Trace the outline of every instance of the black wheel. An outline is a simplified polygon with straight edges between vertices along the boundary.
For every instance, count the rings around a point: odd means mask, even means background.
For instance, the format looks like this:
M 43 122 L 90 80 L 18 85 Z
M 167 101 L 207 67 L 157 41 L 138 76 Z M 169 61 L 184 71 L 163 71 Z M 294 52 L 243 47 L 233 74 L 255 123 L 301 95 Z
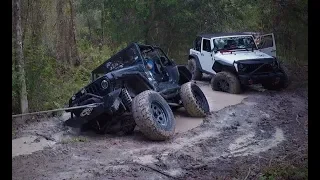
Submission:
M 132 114 L 126 114 L 124 115 L 123 115 L 119 117 L 120 121 L 120 129 L 119 133 L 123 135 L 125 135 L 132 134 L 134 131 L 136 124 L 133 118 Z
M 290 85 L 291 81 L 290 82 L 289 72 L 287 68 L 281 63 L 278 65 L 280 66 L 280 70 L 284 75 L 285 76 L 278 81 L 273 80 L 264 82 L 263 84 L 262 82 L 262 86 L 266 89 L 271 90 L 280 90 L 286 88 Z
M 175 129 L 175 119 L 171 109 L 163 97 L 156 92 L 148 90 L 137 95 L 133 100 L 132 105 L 133 113 L 133 117 L 137 125 L 142 133 L 151 140 L 164 140 L 168 139 L 174 135 Z
M 175 111 L 181 108 L 181 106 L 171 106 L 171 110 L 174 111 Z
M 205 96 L 200 88 L 195 84 L 191 82 L 187 82 L 189 83 L 186 83 L 181 86 L 180 93 L 181 100 L 184 106 L 184 107 L 188 113 L 189 114 L 194 117 L 205 117 L 209 112 L 210 111 L 208 102 Z
M 84 132 L 88 131 L 92 129 L 90 123 L 87 123 L 83 124 L 80 128 L 80 132 Z
M 232 73 L 231 72 L 223 71 L 214 75 L 212 79 L 211 80 L 211 88 L 216 91 L 221 91 L 230 93 L 235 94 L 239 94 L 241 91 L 241 87 L 239 79 Z
M 200 66 L 199 68 L 194 58 L 190 58 L 192 59 L 189 59 L 188 64 L 188 68 L 189 70 L 192 74 L 192 79 L 195 80 L 201 80 L 203 75 L 201 71 L 200 70 Z
M 104 134 L 109 133 L 110 126 L 111 128 L 112 126 L 112 117 L 110 115 L 106 114 L 99 115 L 101 116 L 96 117 L 89 122 L 89 123 L 91 126 L 91 128 L 95 133 L 100 134 Z

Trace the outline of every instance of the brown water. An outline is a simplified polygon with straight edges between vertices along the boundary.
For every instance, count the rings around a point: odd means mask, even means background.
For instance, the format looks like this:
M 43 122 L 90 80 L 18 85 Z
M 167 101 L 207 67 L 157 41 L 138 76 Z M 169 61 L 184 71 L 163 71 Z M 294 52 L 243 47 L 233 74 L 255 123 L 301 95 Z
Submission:
M 204 82 L 197 82 L 197 85 L 201 88 L 207 99 L 209 104 L 210 110 L 211 111 L 217 111 L 222 109 L 228 106 L 235 105 L 241 103 L 242 100 L 248 96 L 241 94 L 238 95 L 221 92 L 215 91 L 212 90 L 208 83 Z M 185 132 L 198 126 L 203 122 L 203 118 L 197 118 L 189 117 L 186 113 L 184 108 L 180 108 L 175 114 L 176 120 L 176 132 L 178 133 Z
M 25 154 L 32 154 L 32 153 L 54 145 L 55 143 L 60 141 L 62 136 L 64 135 L 60 132 L 53 135 L 55 141 L 46 140 L 45 138 L 37 136 L 30 135 L 19 138 L 12 140 L 12 157 L 13 157 Z M 210 87 L 208 83 L 204 82 L 196 82 L 202 90 L 206 96 L 209 103 L 210 111 L 217 111 L 222 109 L 228 106 L 238 104 L 247 96 L 245 95 L 235 95 L 221 92 L 213 91 Z M 197 118 L 189 117 L 184 108 L 182 108 L 175 112 L 176 124 L 176 132 L 179 133 L 185 132 L 198 126 L 203 122 L 203 118 Z M 66 120 L 70 115 L 66 113 L 61 118 Z

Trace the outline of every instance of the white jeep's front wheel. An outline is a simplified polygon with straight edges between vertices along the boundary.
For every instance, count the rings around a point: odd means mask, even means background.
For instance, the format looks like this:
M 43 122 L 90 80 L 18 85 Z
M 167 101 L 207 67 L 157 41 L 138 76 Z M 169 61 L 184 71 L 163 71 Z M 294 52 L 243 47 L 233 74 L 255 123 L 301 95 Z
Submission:
M 226 71 L 223 71 L 216 74 L 215 75 L 211 80 L 211 88 L 216 91 L 229 92 L 227 93 L 235 94 L 239 94 L 241 91 L 241 85 L 239 80 L 236 75 L 230 72 Z

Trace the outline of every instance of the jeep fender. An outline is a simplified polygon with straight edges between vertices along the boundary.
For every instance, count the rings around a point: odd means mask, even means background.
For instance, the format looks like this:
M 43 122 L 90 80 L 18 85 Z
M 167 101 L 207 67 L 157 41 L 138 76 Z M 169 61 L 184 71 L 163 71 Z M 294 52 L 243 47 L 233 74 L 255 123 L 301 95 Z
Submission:
M 189 57 L 189 59 L 194 58 L 197 65 L 199 67 L 201 72 L 203 72 L 203 70 L 200 63 L 198 56 L 194 54 L 190 54 Z
M 186 66 L 180 65 L 177 66 L 179 73 L 179 85 L 181 85 L 185 83 L 190 81 L 192 79 L 192 75 L 190 71 L 188 70 Z
M 118 77 L 119 79 L 117 80 L 120 80 L 124 82 L 129 89 L 133 91 L 132 93 L 137 94 L 138 94 L 146 90 L 154 90 L 155 88 L 147 78 L 140 72 L 136 72 L 134 73 L 129 73 L 125 74 L 125 73 L 120 76 L 122 77 Z
M 237 72 L 234 65 L 229 63 L 227 63 L 223 61 L 219 60 L 215 60 L 214 65 L 213 63 L 212 69 L 217 73 L 223 71 L 228 71 L 234 73 L 236 73 Z

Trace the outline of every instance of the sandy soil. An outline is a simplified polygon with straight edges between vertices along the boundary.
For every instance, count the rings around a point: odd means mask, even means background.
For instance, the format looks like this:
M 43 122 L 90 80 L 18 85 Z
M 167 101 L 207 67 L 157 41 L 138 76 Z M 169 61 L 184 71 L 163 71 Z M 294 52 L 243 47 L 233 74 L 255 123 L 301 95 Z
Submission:
M 254 179 L 258 177 L 262 168 L 272 164 L 278 158 L 290 158 L 293 152 L 305 153 L 308 142 L 307 136 L 308 108 L 308 98 L 307 89 L 302 88 L 276 92 L 264 91 L 258 88 L 251 89 L 241 95 L 233 95 L 212 91 L 206 83 L 200 82 L 201 86 L 210 103 L 210 108 L 213 112 L 203 120 L 194 118 L 185 118 L 183 109 L 175 114 L 177 119 L 177 132 L 174 138 L 165 142 L 150 142 L 137 130 L 132 136 L 96 135 L 92 133 L 80 134 L 74 129 L 63 127 L 62 123 L 66 117 L 30 120 L 25 124 L 14 123 L 12 166 L 13 179 L 151 179 L 245 179 Z

